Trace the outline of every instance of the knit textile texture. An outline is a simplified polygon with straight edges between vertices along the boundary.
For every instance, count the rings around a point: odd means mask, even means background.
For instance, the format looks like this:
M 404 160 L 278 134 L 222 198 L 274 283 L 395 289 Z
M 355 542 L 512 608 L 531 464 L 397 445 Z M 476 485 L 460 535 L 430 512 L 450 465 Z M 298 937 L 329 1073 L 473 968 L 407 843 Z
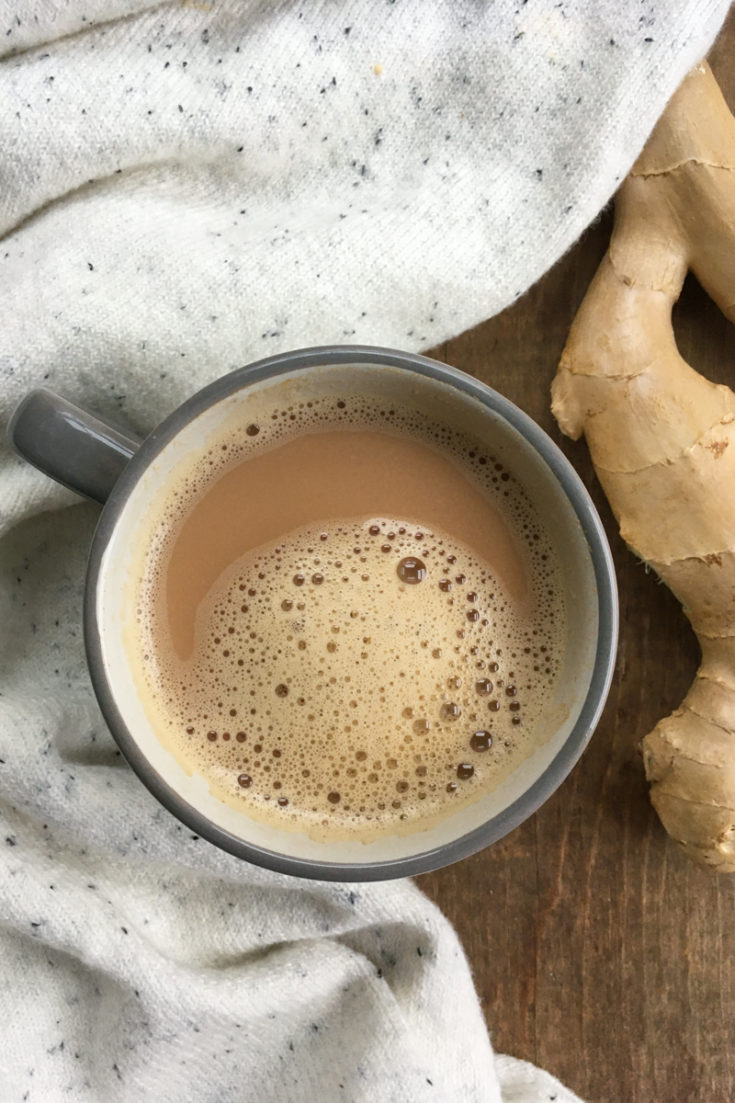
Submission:
M 310 344 L 361 342 L 420 350 L 448 338 L 512 303 L 566 250 L 614 192 L 681 78 L 706 52 L 727 10 L 727 0 L 346 0 L 147 3 L 142 0 L 0 0 L 0 329 L 0 421 L 31 386 L 47 385 L 140 436 L 202 384 L 261 355 Z M 0 858 L 3 867 L 0 906 L 0 1099 L 5 1102 L 176 1100 L 180 1103 L 566 1103 L 576 1098 L 544 1072 L 509 1058 L 494 1058 L 464 956 L 448 923 L 412 884 L 336 885 L 302 882 L 249 867 L 192 835 L 159 806 L 122 760 L 93 699 L 83 653 L 81 618 L 85 557 L 99 511 L 1 449 L 0 456 Z M 478 922 L 490 903 L 477 885 Z

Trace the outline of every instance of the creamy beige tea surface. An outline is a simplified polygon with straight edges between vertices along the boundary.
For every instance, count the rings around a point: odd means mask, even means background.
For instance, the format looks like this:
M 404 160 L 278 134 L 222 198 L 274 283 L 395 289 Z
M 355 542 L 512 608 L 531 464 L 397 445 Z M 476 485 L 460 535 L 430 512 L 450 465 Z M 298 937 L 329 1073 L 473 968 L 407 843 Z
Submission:
M 513 473 L 471 437 L 401 407 L 347 394 L 287 405 L 228 427 L 172 476 L 162 505 L 146 518 L 135 573 L 137 623 L 129 643 L 140 695 L 160 738 L 189 773 L 201 773 L 215 795 L 262 821 L 322 838 L 371 839 L 381 834 L 420 831 L 494 787 L 547 737 L 542 717 L 554 693 L 566 623 L 554 553 Z

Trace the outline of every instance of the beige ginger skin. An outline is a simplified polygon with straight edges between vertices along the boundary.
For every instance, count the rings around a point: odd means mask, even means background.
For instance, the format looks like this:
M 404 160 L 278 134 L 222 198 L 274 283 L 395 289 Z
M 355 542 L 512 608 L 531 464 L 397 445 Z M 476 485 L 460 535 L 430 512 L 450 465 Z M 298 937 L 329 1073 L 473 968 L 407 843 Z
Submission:
M 616 198 L 615 223 L 610 245 L 574 321 L 552 388 L 552 410 L 563 432 L 574 439 L 585 435 L 598 476 L 629 547 L 653 568 L 681 602 L 701 645 L 701 664 L 684 702 L 642 739 L 643 756 L 654 805 L 667 831 L 692 858 L 721 872 L 735 872 L 735 395 L 728 387 L 713 384 L 691 368 L 678 353 L 670 316 L 689 268 L 729 319 L 735 321 L 735 121 L 706 62 L 686 76 Z

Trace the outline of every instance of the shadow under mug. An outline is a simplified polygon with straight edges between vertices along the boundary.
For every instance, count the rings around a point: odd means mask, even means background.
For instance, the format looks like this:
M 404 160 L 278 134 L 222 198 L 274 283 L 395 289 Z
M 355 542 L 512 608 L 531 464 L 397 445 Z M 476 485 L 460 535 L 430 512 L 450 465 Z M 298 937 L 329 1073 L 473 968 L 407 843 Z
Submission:
M 425 872 L 459 860 L 500 839 L 538 809 L 564 779 L 584 749 L 603 708 L 615 660 L 618 612 L 614 569 L 601 521 L 578 475 L 549 437 L 513 404 L 471 376 L 423 356 L 366 346 L 332 346 L 295 351 L 271 357 L 217 379 L 185 402 L 142 442 L 134 440 L 46 390 L 34 391 L 17 407 L 9 427 L 10 443 L 19 454 L 57 480 L 104 505 L 92 544 L 86 583 L 84 623 L 87 656 L 94 689 L 108 726 L 131 766 L 161 803 L 198 835 L 243 859 L 282 872 L 311 878 L 350 881 L 388 879 Z M 139 698 L 123 641 L 124 620 L 123 599 L 136 528 L 156 494 L 165 493 L 166 481 L 177 464 L 201 450 L 226 419 L 239 418 L 247 425 L 252 404 L 286 396 L 290 402 L 345 393 L 378 396 L 386 402 L 399 401 L 449 425 L 460 423 L 514 471 L 554 544 L 560 564 L 567 626 L 555 696 L 543 716 L 536 750 L 497 787 L 426 830 L 368 840 L 314 840 L 309 835 L 261 823 L 212 796 L 202 777 L 188 775 L 156 736 Z

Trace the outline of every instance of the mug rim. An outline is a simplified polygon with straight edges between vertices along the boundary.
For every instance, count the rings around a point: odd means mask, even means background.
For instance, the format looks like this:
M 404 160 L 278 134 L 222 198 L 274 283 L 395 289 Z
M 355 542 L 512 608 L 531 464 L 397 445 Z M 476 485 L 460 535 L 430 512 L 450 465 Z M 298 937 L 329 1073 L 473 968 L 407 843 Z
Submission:
M 223 375 L 199 390 L 178 406 L 144 439 L 116 482 L 102 510 L 91 544 L 84 593 L 84 640 L 93 689 L 108 726 L 124 757 L 146 787 L 177 819 L 201 837 L 237 857 L 274 871 L 317 880 L 344 881 L 386 880 L 429 872 L 474 854 L 502 838 L 538 810 L 566 778 L 588 744 L 605 704 L 615 664 L 618 632 L 617 587 L 611 553 L 599 515 L 578 473 L 545 431 L 506 397 L 458 368 L 417 354 L 375 346 L 331 345 L 292 350 L 267 357 Z M 97 609 L 97 594 L 105 550 L 130 495 L 153 460 L 183 427 L 211 406 L 255 382 L 317 367 L 352 364 L 384 364 L 429 378 L 464 392 L 507 421 L 529 444 L 559 482 L 580 525 L 590 554 L 598 600 L 598 633 L 589 686 L 579 715 L 561 748 L 535 782 L 500 813 L 452 841 L 401 858 L 364 862 L 332 862 L 296 857 L 253 844 L 217 825 L 173 789 L 155 770 L 121 716 L 106 672 Z

